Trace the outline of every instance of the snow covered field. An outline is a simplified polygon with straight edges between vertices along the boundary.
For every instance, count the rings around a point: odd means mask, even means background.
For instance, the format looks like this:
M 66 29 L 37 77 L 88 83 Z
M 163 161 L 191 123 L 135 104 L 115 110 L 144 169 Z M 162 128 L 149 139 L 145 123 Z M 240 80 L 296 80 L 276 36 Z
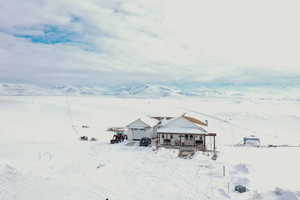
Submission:
M 192 98 L 185 97 L 153 99 L 140 99 L 101 97 L 68 97 L 0 96 L 0 200 L 95 200 L 108 198 L 112 200 L 150 200 L 157 199 L 161 200 L 238 199 L 256 199 L 295 200 L 300 199 L 300 174 L 299 147 L 256 148 L 252 147 L 233 147 L 232 145 L 240 143 L 243 137 L 253 134 L 259 137 L 264 145 L 274 144 L 300 146 L 300 105 L 298 101 L 261 100 L 255 100 L 232 98 Z M 142 115 L 163 115 L 176 116 L 184 113 L 188 114 L 203 120 L 208 119 L 210 132 L 217 132 L 217 150 L 220 152 L 217 161 L 210 160 L 211 156 L 199 152 L 190 160 L 177 158 L 177 151 L 162 149 L 155 151 L 151 148 L 144 148 L 122 144 L 109 145 L 111 135 L 105 131 L 108 126 L 124 126 Z M 242 194 L 233 192 L 233 187 L 237 184 L 245 184 L 250 191 Z M 79 142 L 78 137 L 82 135 L 97 137 L 98 142 Z M 82 123 L 91 127 L 87 129 L 81 128 Z M 223 176 L 223 166 L 225 166 L 225 176 Z M 209 118 L 200 113 L 212 116 Z

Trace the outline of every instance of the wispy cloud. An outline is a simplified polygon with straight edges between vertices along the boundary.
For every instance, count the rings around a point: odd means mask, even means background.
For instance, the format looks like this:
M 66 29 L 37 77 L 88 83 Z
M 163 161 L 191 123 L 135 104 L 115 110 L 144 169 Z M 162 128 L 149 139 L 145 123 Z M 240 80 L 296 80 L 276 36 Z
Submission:
M 300 46 L 300 28 L 297 24 L 300 14 L 297 9 L 299 5 L 298 1 L 291 0 L 283 1 L 260 0 L 246 1 L 231 0 L 220 2 L 197 0 L 186 1 L 174 0 L 130 0 L 54 0 L 50 1 L 42 0 L 29 0 L 25 1 L 12 0 L 0 2 L 0 80 L 8 82 L 25 82 L 41 84 L 83 84 L 114 85 L 128 83 L 163 82 L 167 83 L 190 82 L 196 82 L 204 84 L 256 84 L 260 85 L 273 84 L 300 84 L 300 58 L 298 54 Z

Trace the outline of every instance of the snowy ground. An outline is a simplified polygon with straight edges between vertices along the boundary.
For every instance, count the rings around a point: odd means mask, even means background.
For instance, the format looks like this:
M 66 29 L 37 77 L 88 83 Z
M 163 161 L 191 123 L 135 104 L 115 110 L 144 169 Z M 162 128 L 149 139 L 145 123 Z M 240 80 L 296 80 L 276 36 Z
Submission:
M 251 100 L 224 98 L 193 98 L 131 99 L 100 97 L 9 97 L 1 96 L 0 101 L 0 200 L 83 200 L 95 200 L 108 198 L 112 200 L 146 200 L 158 199 L 162 200 L 237 199 L 256 199 L 295 200 L 300 199 L 300 178 L 299 174 L 300 164 L 299 158 L 300 147 L 259 148 L 249 147 L 234 147 L 233 145 L 241 142 L 243 136 L 247 136 L 253 134 L 261 138 L 263 145 L 274 144 L 300 146 L 300 104 L 296 101 Z M 210 132 L 217 132 L 217 143 L 219 154 L 218 161 L 210 160 L 211 156 L 199 152 L 190 160 L 177 158 L 177 151 L 162 149 L 155 151 L 151 148 L 144 148 L 122 144 L 112 145 L 108 144 L 111 135 L 105 131 L 108 126 L 123 126 L 143 115 L 166 115 L 175 116 L 186 112 L 201 119 L 209 119 Z M 241 194 L 233 192 L 233 187 L 237 184 L 243 184 L 250 188 L 248 192 Z M 82 135 L 97 137 L 98 142 L 79 142 L 78 137 Z M 206 113 L 215 119 L 205 117 L 198 113 Z M 91 127 L 87 129 L 81 128 L 82 123 Z M 225 166 L 225 176 L 223 176 L 223 166 Z

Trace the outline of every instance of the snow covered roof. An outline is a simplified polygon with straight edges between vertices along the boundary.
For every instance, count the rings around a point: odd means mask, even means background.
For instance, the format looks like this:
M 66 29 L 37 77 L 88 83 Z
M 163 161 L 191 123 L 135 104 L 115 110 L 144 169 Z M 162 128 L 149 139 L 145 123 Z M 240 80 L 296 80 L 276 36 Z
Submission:
M 163 119 L 169 120 L 174 118 L 175 117 L 163 116 L 151 116 L 151 118 L 155 119 L 160 121 L 161 120 L 165 120 Z
M 130 128 L 142 128 L 153 127 L 157 125 L 159 121 L 155 119 L 147 117 L 142 117 L 144 118 L 140 118 L 132 122 L 125 127 Z
M 261 140 L 259 138 L 253 135 L 248 136 L 244 137 L 244 140 Z
M 159 122 L 159 120 L 151 118 L 152 117 L 142 117 L 141 120 L 144 121 L 144 122 L 152 127 L 156 126 Z
M 164 126 L 172 120 L 174 119 L 170 118 L 172 119 L 165 118 L 161 120 L 160 121 L 160 126 Z
M 192 134 L 205 134 L 208 132 L 202 128 L 197 129 L 195 128 L 161 128 L 156 132 L 161 133 L 175 133 Z
M 117 132 L 123 132 L 125 128 L 123 127 L 110 127 L 106 130 L 108 131 Z
M 206 130 L 197 123 L 194 122 L 187 119 L 183 116 L 176 118 L 168 121 L 165 125 L 163 125 L 159 128 L 157 132 L 160 133 L 179 133 L 196 134 L 206 134 L 207 132 Z

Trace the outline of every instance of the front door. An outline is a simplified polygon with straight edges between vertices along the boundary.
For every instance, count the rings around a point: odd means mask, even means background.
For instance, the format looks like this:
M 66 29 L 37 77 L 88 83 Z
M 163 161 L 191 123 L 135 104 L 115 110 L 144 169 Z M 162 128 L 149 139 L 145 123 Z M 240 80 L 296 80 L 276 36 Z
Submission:
M 194 136 L 192 135 L 185 135 L 184 140 L 184 145 L 189 146 L 193 146 L 195 142 L 194 143 L 195 139 L 194 141 Z

